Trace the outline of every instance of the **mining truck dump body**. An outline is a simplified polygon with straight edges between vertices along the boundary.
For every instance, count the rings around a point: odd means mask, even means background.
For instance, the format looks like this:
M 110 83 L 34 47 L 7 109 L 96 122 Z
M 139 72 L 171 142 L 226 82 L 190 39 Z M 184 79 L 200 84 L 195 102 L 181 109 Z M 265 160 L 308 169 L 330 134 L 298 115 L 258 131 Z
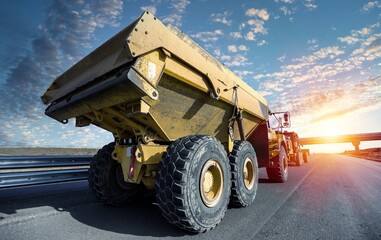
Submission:
M 110 205 L 120 205 L 137 198 L 141 191 L 148 189 L 155 189 L 157 203 L 162 214 L 170 223 L 187 230 L 197 232 L 204 232 L 213 228 L 221 221 L 229 203 L 243 207 L 251 204 L 254 200 L 258 184 L 258 167 L 268 166 L 270 154 L 273 160 L 279 152 L 274 142 L 269 148 L 268 127 L 267 123 L 269 111 L 265 99 L 228 69 L 176 28 L 171 26 L 166 27 L 149 12 L 145 12 L 142 16 L 80 61 L 56 79 L 42 96 L 42 101 L 48 105 L 45 114 L 65 124 L 71 118 L 76 118 L 76 126 L 83 127 L 92 124 L 111 132 L 115 136 L 115 141 L 103 147 L 94 157 L 90 164 L 88 181 L 90 190 L 103 202 Z M 279 168 L 279 163 L 272 163 L 272 167 Z
M 61 122 L 65 122 L 70 118 L 76 117 L 78 126 L 85 126 L 92 123 L 115 134 L 119 132 L 127 132 L 131 134 L 147 131 L 158 141 L 172 141 L 182 136 L 194 134 L 203 134 L 215 136 L 222 142 L 226 142 L 226 136 L 227 126 L 235 105 L 243 111 L 243 123 L 246 136 L 250 135 L 256 127 L 268 119 L 268 110 L 266 100 L 228 69 L 176 28 L 170 26 L 166 27 L 150 13 L 146 12 L 138 19 L 102 45 L 56 79 L 42 96 L 44 104 L 50 104 L 46 110 L 47 115 Z

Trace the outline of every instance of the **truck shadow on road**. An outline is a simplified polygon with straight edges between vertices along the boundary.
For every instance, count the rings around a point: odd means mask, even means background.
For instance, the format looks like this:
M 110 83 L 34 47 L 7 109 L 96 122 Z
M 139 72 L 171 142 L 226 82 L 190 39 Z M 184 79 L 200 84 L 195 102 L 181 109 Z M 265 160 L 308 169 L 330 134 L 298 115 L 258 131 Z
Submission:
M 187 232 L 170 225 L 161 215 L 157 206 L 156 206 L 149 200 L 142 200 L 144 201 L 129 204 L 129 205 L 122 207 L 113 207 L 100 203 L 87 207 L 73 211 L 68 210 L 73 218 L 82 223 L 101 230 L 110 231 L 123 234 L 143 236 L 161 237 L 172 236 L 177 236 L 192 235 L 192 233 Z
M 85 225 L 97 229 L 93 231 L 104 231 L 135 236 L 152 237 L 169 237 L 193 236 L 197 234 L 182 230 L 168 223 L 161 215 L 158 206 L 154 204 L 154 197 L 150 195 L 140 201 L 121 207 L 111 207 L 97 201 L 93 195 L 89 190 L 86 182 L 80 183 L 70 183 L 54 185 L 14 189 L 0 191 L 0 225 L 10 222 L 17 222 L 30 221 L 27 215 L 41 215 L 42 218 L 52 218 L 52 221 L 69 222 L 77 221 Z M 272 183 L 264 176 L 260 176 L 259 183 Z M 216 228 L 222 227 L 224 221 L 229 221 L 229 208 L 221 225 Z M 202 235 L 207 238 L 213 235 L 213 230 Z M 37 216 L 34 221 L 39 221 Z
M 150 196 L 139 201 L 123 207 L 111 207 L 99 202 L 89 190 L 86 182 L 81 183 L 69 183 L 65 184 L 38 186 L 23 188 L 0 190 L 0 226 L 4 227 L 8 224 L 12 224 L 16 222 L 22 223 L 26 221 L 37 221 L 42 218 L 50 218 L 54 221 L 65 222 L 69 222 L 77 221 L 91 227 L 100 229 L 95 231 L 106 231 L 129 235 L 153 237 L 164 237 L 171 236 L 175 237 L 184 236 L 191 236 L 195 234 L 177 228 L 168 223 L 161 215 L 157 206 L 153 205 L 154 197 Z

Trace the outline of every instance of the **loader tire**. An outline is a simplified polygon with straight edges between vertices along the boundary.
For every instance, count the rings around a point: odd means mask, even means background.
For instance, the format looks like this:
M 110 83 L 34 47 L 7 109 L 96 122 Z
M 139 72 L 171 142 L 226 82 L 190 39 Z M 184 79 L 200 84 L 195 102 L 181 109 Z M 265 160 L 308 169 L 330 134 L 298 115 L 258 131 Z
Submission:
M 296 161 L 296 165 L 299 166 L 303 165 L 304 161 L 303 159 L 302 152 L 299 150 L 295 156 Z
M 235 141 L 232 152 L 230 153 L 229 158 L 231 168 L 232 182 L 230 202 L 230 205 L 238 207 L 244 207 L 250 205 L 254 201 L 256 194 L 258 186 L 258 166 L 256 154 L 254 149 L 250 143 L 246 141 Z
M 266 167 L 267 174 L 270 181 L 275 182 L 280 182 L 282 183 L 287 181 L 288 175 L 288 161 L 286 151 L 283 145 L 280 148 L 279 155 L 273 159 L 271 160 L 275 162 L 275 167 Z
M 116 161 L 111 156 L 114 149 L 114 143 L 110 143 L 98 151 L 91 161 L 90 164 L 88 180 L 90 190 L 94 193 L 99 200 L 106 204 L 114 206 L 118 206 L 123 205 L 137 199 L 138 195 L 142 192 L 142 186 L 138 184 L 124 182 L 123 175 L 121 165 Z
M 172 224 L 180 228 L 193 232 L 205 232 L 213 228 L 219 224 L 225 213 L 229 202 L 231 182 L 230 181 L 230 168 L 226 152 L 221 144 L 216 138 L 202 135 L 195 135 L 181 138 L 177 140 L 167 148 L 167 152 L 160 163 L 155 186 L 157 200 L 161 214 Z
M 309 157 L 307 152 L 303 152 L 303 157 L 304 163 L 308 163 L 309 161 Z

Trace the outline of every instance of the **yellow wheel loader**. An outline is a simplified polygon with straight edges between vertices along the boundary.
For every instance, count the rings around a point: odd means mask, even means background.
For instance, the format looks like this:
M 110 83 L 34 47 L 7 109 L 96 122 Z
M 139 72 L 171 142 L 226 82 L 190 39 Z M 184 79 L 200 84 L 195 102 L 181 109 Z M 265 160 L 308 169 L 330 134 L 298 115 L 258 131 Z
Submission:
M 290 114 L 289 112 L 271 112 L 270 115 L 275 117 L 278 125 L 273 129 L 269 130 L 273 137 L 271 138 L 274 145 L 273 146 L 274 152 L 278 148 L 280 153 L 276 156 L 278 168 L 267 167 L 267 173 L 270 180 L 277 182 L 283 182 L 287 181 L 288 173 L 288 163 L 291 162 L 299 166 L 308 161 L 309 149 L 301 149 L 301 146 L 297 132 L 292 132 L 284 131 L 283 128 L 287 128 L 291 127 Z

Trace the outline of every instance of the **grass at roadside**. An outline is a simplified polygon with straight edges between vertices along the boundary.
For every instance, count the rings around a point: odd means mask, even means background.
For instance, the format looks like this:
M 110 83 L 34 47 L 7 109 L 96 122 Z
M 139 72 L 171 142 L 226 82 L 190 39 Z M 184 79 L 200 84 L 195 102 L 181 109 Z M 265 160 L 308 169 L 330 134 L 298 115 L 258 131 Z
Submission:
M 381 162 L 381 148 L 371 148 L 369 149 L 365 149 L 358 151 L 360 152 L 352 151 L 347 151 L 343 154 L 356 157 L 379 161 Z

